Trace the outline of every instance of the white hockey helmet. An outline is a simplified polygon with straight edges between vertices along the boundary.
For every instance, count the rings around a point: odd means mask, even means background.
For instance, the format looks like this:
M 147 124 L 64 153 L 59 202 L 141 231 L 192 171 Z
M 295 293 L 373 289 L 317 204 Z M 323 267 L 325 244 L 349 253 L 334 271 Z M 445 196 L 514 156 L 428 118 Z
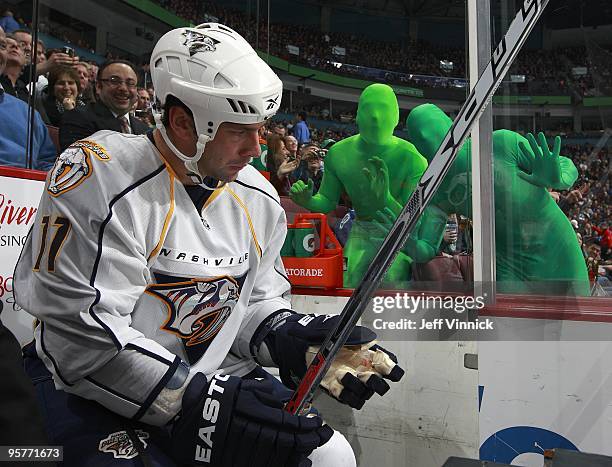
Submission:
M 190 109 L 193 115 L 198 138 L 196 155 L 189 157 L 177 150 L 168 138 L 161 120 L 161 107 L 155 111 L 156 125 L 165 141 L 177 156 L 184 161 L 188 170 L 201 179 L 197 165 L 207 142 L 214 138 L 220 124 L 224 122 L 243 124 L 259 123 L 272 117 L 279 108 L 282 95 L 282 82 L 272 70 L 257 54 L 248 42 L 240 35 L 229 27 L 215 23 L 205 23 L 194 27 L 187 27 L 171 30 L 159 39 L 151 55 L 150 68 L 155 94 L 162 108 L 169 95 L 176 97 Z

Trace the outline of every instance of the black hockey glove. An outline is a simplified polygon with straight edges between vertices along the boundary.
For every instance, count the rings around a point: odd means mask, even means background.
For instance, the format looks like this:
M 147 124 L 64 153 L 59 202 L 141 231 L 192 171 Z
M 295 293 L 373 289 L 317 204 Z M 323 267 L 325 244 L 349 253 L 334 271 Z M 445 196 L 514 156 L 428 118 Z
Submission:
M 356 326 L 346 343 L 336 357 L 321 384 L 328 393 L 341 402 L 347 404 L 356 409 L 360 409 L 375 392 L 382 396 L 388 391 L 389 386 L 385 379 L 396 382 L 402 378 L 404 371 L 397 363 L 396 356 L 376 344 L 376 333 L 367 327 Z M 265 343 L 273 360 L 278 366 L 282 382 L 290 388 L 295 389 L 326 336 L 335 325 L 339 317 L 332 315 L 306 315 L 287 312 L 273 317 L 259 333 L 259 342 Z
M 197 373 L 188 385 L 182 399 L 182 409 L 172 431 L 172 448 L 175 459 L 184 465 L 204 465 L 210 467 L 259 467 L 272 466 L 301 467 L 311 465 L 307 457 L 313 450 L 327 442 L 334 432 L 317 416 L 296 416 L 282 410 L 282 402 L 270 395 L 273 391 L 272 382 L 246 379 L 227 375 L 216 375 L 208 381 L 204 374 Z

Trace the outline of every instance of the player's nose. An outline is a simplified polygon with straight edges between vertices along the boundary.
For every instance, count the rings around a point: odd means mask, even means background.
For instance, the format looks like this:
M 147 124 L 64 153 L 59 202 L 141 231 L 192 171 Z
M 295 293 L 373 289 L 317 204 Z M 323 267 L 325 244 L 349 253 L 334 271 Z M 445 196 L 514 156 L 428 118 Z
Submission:
M 249 132 L 248 136 L 245 140 L 244 144 L 241 149 L 240 155 L 246 157 L 259 157 L 261 153 L 261 149 L 259 143 L 259 138 L 258 134 L 255 130 L 254 132 Z

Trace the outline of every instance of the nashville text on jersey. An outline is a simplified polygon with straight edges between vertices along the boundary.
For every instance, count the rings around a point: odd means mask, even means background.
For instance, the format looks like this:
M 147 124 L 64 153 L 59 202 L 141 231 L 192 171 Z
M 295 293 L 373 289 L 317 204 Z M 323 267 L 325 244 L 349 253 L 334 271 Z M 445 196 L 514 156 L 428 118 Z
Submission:
M 201 254 L 166 247 L 161 249 L 159 257 L 165 259 L 193 264 L 200 264 L 215 267 L 224 267 L 240 265 L 247 262 L 249 254 L 248 251 L 240 255 L 224 257 L 208 257 Z

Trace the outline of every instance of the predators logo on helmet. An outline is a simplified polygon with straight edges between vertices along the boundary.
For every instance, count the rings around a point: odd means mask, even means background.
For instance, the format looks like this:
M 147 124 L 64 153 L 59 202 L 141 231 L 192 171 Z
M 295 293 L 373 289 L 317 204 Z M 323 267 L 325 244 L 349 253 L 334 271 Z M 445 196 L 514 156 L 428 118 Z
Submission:
M 216 46 L 220 41 L 217 40 L 202 33 L 190 30 L 186 30 L 183 34 L 185 38 L 185 42 L 182 44 L 189 48 L 190 57 L 191 56 L 198 52 L 204 52 L 206 51 L 213 52 L 216 50 Z

